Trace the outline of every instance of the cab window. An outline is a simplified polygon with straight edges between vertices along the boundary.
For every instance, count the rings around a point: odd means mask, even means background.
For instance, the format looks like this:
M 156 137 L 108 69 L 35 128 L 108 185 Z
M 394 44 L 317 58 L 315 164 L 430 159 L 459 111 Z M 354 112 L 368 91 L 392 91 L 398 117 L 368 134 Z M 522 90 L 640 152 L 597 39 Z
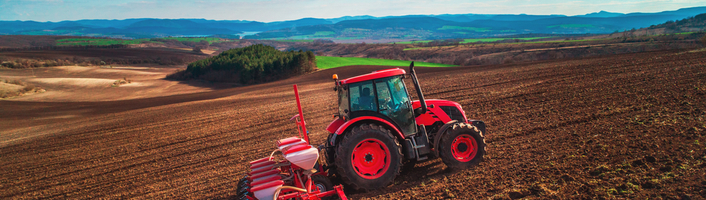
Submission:
M 366 110 L 373 111 L 377 111 L 377 103 L 375 100 L 375 94 L 373 90 L 373 86 L 372 81 L 367 81 L 363 82 L 350 84 L 349 89 L 350 93 L 351 105 L 351 110 L 354 111 Z

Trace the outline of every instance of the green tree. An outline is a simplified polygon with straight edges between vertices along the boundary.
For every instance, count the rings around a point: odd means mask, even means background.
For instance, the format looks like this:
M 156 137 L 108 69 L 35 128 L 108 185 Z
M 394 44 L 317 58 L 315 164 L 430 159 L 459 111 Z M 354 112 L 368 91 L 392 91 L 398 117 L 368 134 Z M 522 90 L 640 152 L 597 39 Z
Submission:
M 194 62 L 188 65 L 185 74 L 189 74 L 192 76 L 186 78 L 199 78 L 205 75 L 211 71 L 217 71 L 218 74 L 223 73 L 234 73 L 233 75 L 221 77 L 238 77 L 238 80 L 218 80 L 227 82 L 238 81 L 245 84 L 269 81 L 314 71 L 316 66 L 314 53 L 310 51 L 291 51 L 283 52 L 277 50 L 273 47 L 259 44 L 247 47 L 227 50 L 216 56 Z M 214 77 L 210 77 L 209 80 Z

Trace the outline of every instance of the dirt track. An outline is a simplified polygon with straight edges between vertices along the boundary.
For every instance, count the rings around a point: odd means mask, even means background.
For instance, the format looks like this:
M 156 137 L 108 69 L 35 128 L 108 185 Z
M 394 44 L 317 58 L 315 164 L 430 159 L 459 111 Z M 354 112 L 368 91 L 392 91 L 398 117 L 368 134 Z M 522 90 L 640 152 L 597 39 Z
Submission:
M 484 120 L 488 125 L 488 156 L 477 168 L 450 173 L 438 158 L 405 169 L 392 186 L 377 191 L 365 193 L 346 191 L 353 198 L 429 199 L 450 197 L 479 199 L 494 198 L 652 198 L 706 198 L 706 151 L 704 138 L 706 106 L 703 100 L 706 93 L 706 52 L 695 53 L 657 52 L 611 56 L 607 57 L 498 66 L 419 69 L 421 83 L 427 98 L 449 99 L 461 103 L 469 117 Z M 326 136 L 325 128 L 334 112 L 334 94 L 330 74 L 337 73 L 343 78 L 372 71 L 381 67 L 357 66 L 325 71 L 273 83 L 199 93 L 141 99 L 100 102 L 32 102 L 0 101 L 0 198 L 127 198 L 172 199 L 193 198 L 226 199 L 235 194 L 235 182 L 245 170 L 247 161 L 262 157 L 273 149 L 274 140 L 296 134 L 293 123 L 287 120 L 297 112 L 290 84 L 298 83 L 313 143 L 320 143 Z

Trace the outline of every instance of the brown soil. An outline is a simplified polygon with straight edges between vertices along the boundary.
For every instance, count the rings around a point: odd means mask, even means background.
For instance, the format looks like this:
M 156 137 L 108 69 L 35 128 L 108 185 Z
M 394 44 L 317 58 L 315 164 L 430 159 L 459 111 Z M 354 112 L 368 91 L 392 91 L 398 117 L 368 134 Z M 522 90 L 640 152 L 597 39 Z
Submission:
M 16 97 L 8 100 L 17 101 L 48 102 L 83 102 L 110 101 L 145 98 L 211 91 L 214 85 L 198 81 L 186 82 L 178 82 L 165 80 L 166 76 L 181 68 L 179 67 L 169 67 L 154 65 L 144 65 L 140 66 L 71 66 L 49 67 L 33 69 L 0 69 L 0 79 L 18 80 L 44 88 L 46 92 L 29 96 Z
M 216 52 L 217 51 L 211 50 L 201 49 L 201 52 L 206 55 L 210 55 Z M 193 48 L 174 48 L 176 49 L 186 51 L 193 51 Z
M 3 82 L 0 82 L 0 93 L 11 93 L 15 92 L 16 93 L 20 91 L 25 87 L 21 85 L 12 84 Z
M 683 53 L 663 51 L 582 59 L 477 67 L 439 68 L 418 68 L 419 76 L 427 98 L 446 99 L 460 102 L 471 119 L 483 119 L 488 125 L 488 154 L 483 162 L 474 168 L 451 173 L 438 158 L 419 163 L 401 173 L 393 185 L 374 192 L 346 191 L 352 199 L 428 199 L 447 198 L 486 199 L 531 198 L 554 199 L 627 198 L 633 199 L 662 198 L 706 198 L 706 151 L 704 138 L 706 106 L 703 100 L 706 93 L 706 51 Z M 330 75 L 335 72 L 342 78 L 369 72 L 382 67 L 354 66 L 329 70 L 271 83 L 188 94 L 111 101 L 65 102 L 0 101 L 0 198 L 65 198 L 225 199 L 234 197 L 237 179 L 246 171 L 246 163 L 271 152 L 276 139 L 296 135 L 295 125 L 287 120 L 297 112 L 291 84 L 299 84 L 305 114 L 314 144 L 320 144 L 326 136 L 325 126 L 330 122 L 336 103 Z

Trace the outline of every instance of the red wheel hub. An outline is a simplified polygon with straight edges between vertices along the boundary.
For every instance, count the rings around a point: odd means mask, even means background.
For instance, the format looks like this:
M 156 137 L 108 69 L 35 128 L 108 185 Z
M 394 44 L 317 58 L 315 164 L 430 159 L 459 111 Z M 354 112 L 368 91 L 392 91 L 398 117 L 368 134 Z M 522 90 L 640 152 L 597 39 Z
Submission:
M 451 148 L 451 152 L 453 157 L 459 161 L 464 162 L 468 162 L 474 158 L 477 152 L 477 144 L 474 138 L 467 134 L 463 134 L 458 136 L 453 140 Z
M 384 174 L 388 169 L 390 165 L 390 151 L 383 142 L 377 139 L 365 139 L 357 144 L 353 150 L 351 158 L 351 162 L 356 173 L 360 176 L 367 179 L 374 179 L 378 178 Z

